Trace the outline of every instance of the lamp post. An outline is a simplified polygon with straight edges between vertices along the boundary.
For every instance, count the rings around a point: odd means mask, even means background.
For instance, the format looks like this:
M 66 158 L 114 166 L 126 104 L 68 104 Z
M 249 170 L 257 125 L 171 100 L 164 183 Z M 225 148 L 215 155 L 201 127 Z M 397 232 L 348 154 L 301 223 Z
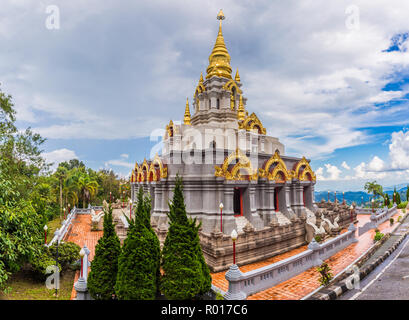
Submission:
M 238 235 L 235 229 L 233 229 L 233 231 L 231 233 L 231 238 L 233 242 L 233 263 L 235 266 L 236 262 L 235 255 L 236 255 L 236 251 L 235 242 L 237 239 Z
M 70 204 L 68 202 L 68 214 L 70 214 Z
M 43 227 L 45 234 L 45 246 L 47 243 L 47 234 L 48 226 L 46 225 L 44 225 L 44 229 Z
M 394 191 L 393 198 L 393 205 L 395 202 L 396 193 Z
M 329 202 L 330 191 L 328 189 L 328 204 Z
M 112 201 L 112 192 L 111 191 L 109 192 L 110 196 L 110 204 Z
M 130 206 L 130 221 L 132 218 L 132 200 L 131 199 L 129 200 Z
M 373 198 L 371 202 L 372 202 L 372 211 L 374 214 L 374 204 L 375 200 Z
M 221 218 L 220 223 L 221 223 L 220 226 L 220 231 L 223 232 L 222 221 L 222 211 L 224 206 L 223 203 L 220 203 L 219 207 L 220 209 L 220 220 Z
M 64 221 L 66 218 L 66 208 L 64 206 Z
M 353 210 L 354 208 L 352 204 L 350 207 L 351 222 L 352 224 L 353 222 Z

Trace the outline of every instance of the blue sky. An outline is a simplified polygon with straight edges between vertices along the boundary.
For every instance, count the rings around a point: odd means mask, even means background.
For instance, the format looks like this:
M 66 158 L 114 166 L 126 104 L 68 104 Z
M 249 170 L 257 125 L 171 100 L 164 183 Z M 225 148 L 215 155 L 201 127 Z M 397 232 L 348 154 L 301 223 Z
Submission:
M 319 178 L 315 190 L 361 190 L 366 181 L 376 180 L 385 186 L 409 182 L 409 135 L 408 129 L 409 66 L 407 13 L 409 5 L 406 1 L 356 1 L 352 4 L 348 1 L 267 1 L 137 1 L 65 1 L 3 0 L 0 15 L 0 88 L 13 96 L 20 129 L 29 126 L 48 139 L 44 147 L 47 160 L 57 162 L 76 157 L 94 169 L 111 168 L 123 175 L 128 175 L 134 162 L 149 156 L 157 141 L 150 141 L 150 134 L 160 136 L 169 120 L 182 120 L 187 96 L 191 100 L 201 72 L 205 73 L 217 33 L 217 13 L 222 7 L 226 17 L 223 23 L 223 31 L 233 70 L 239 69 L 248 111 L 257 113 L 270 135 L 277 137 L 286 145 L 286 155 L 308 157 Z M 51 12 L 46 9 L 51 5 L 57 6 L 60 18 L 58 29 L 47 29 L 46 24 Z

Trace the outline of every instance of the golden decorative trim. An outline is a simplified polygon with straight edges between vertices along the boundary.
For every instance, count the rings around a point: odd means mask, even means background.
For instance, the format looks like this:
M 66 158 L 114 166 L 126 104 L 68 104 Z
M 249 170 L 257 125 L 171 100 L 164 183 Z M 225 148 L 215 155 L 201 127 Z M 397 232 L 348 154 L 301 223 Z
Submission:
M 173 121 L 171 119 L 169 123 L 166 127 L 166 130 L 168 134 L 168 137 L 173 137 L 174 131 L 173 125 Z
M 254 170 L 249 159 L 241 150 L 237 148 L 236 151 L 232 152 L 228 157 L 226 157 L 221 167 L 215 165 L 215 177 L 224 177 L 228 180 L 246 180 L 246 177 L 242 176 L 240 172 L 243 168 L 248 174 L 249 180 L 258 180 L 258 175 L 256 170 Z M 229 165 L 235 160 L 238 160 L 230 171 L 228 169 Z
M 311 178 L 312 181 L 316 181 L 316 176 L 314 172 L 312 170 L 309 163 L 304 156 L 303 156 L 301 160 L 296 164 L 294 171 L 294 178 L 295 178 L 301 181 L 311 181 L 308 178 L 307 174 L 310 174 Z M 303 166 L 304 168 L 302 172 L 300 172 L 300 170 Z
M 259 119 L 254 112 L 249 116 L 248 116 L 244 119 L 242 123 L 239 123 L 239 128 L 241 129 L 245 129 L 248 131 L 249 131 L 253 130 L 257 128 L 260 130 L 258 130 L 260 134 L 266 134 L 266 130 L 265 128 Z
M 148 177 L 152 172 L 152 181 L 158 181 L 158 180 L 167 178 L 167 167 L 164 166 L 162 162 L 160 157 L 156 154 L 150 165 Z M 159 167 L 159 176 L 158 178 L 157 172 L 155 168 L 155 164 L 157 164 Z
M 265 175 L 269 180 L 273 180 L 278 181 L 279 173 L 282 172 L 286 181 L 290 181 L 292 177 L 291 178 L 291 174 L 288 171 L 286 166 L 284 162 L 281 158 L 278 151 L 276 149 L 276 151 L 272 157 L 266 162 L 264 167 Z M 270 167 L 277 162 L 277 164 L 275 167 L 271 173 L 270 171 Z

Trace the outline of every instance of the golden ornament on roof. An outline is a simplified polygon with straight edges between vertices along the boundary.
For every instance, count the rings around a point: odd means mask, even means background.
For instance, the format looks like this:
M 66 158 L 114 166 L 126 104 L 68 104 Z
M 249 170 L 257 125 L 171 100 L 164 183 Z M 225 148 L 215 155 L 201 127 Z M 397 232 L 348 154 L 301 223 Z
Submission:
M 219 30 L 213 50 L 209 58 L 209 65 L 207 68 L 207 72 L 206 79 L 213 77 L 211 76 L 216 76 L 225 78 L 232 79 L 231 73 L 232 69 L 230 65 L 230 56 L 225 45 L 225 44 L 222 32 L 222 25 L 221 21 L 226 19 L 221 9 L 218 15 L 217 14 L 217 19 L 220 20 L 219 26 Z
M 239 121 L 244 121 L 245 117 L 245 111 L 242 99 L 242 95 L 240 95 L 239 106 L 237 116 Z
M 184 118 L 184 124 L 187 125 L 191 125 L 191 117 L 190 113 L 189 106 L 188 98 L 187 97 L 186 104 Z

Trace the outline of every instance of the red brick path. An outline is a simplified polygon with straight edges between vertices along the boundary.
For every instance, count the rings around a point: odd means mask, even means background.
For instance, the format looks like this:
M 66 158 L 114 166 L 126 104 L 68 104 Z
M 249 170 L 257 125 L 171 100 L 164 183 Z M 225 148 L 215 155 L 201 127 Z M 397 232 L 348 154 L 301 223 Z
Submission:
M 268 289 L 249 296 L 247 299 L 252 300 L 299 300 L 319 287 L 319 275 L 315 268 L 310 268 L 304 272 L 288 280 Z M 374 230 L 370 230 L 358 238 L 358 242 L 353 244 L 342 250 L 330 258 L 326 260 L 331 269 L 334 276 L 341 272 L 368 249 L 373 245 Z M 265 260 L 260 262 L 254 263 L 240 267 L 241 272 L 245 272 L 256 269 L 287 258 L 299 253 L 307 248 L 306 245 Z M 224 291 L 228 291 L 228 282 L 225 278 L 226 271 L 212 274 L 212 283 Z M 388 233 L 398 226 L 396 223 L 391 227 L 388 220 L 378 227 L 382 233 Z M 369 221 L 370 215 L 358 215 L 358 221 L 357 228 L 362 226 Z M 394 220 L 402 213 L 398 209 L 398 213 L 393 216 Z
M 95 253 L 95 247 L 98 241 L 103 234 L 103 231 L 91 231 L 91 215 L 85 214 L 79 214 L 73 222 L 73 226 L 71 231 L 66 240 L 78 244 L 82 248 L 85 244 L 90 251 L 89 262 L 93 260 Z M 71 297 L 71 301 L 76 297 L 76 292 L 73 285 Z M 79 271 L 77 271 L 75 276 L 74 283 L 78 280 L 79 275 Z

